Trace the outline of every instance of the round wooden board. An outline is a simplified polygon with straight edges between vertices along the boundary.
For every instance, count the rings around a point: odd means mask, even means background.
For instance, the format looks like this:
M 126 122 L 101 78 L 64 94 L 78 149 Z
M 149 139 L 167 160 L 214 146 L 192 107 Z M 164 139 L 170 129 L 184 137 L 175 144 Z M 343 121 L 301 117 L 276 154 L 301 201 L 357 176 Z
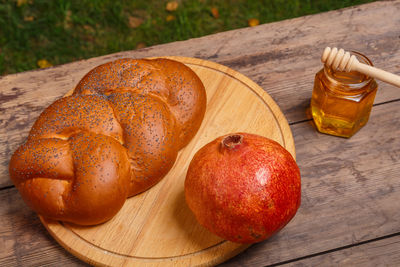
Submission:
M 192 141 L 179 154 L 176 162 L 166 177 L 148 191 L 128 199 L 117 215 L 111 220 L 101 225 L 90 227 L 84 227 L 46 219 L 41 217 L 41 221 L 50 233 L 63 247 L 82 260 L 94 265 L 117 266 L 125 265 L 148 266 L 208 266 L 220 263 L 245 250 L 249 246 L 223 240 L 209 232 L 197 223 L 196 219 L 187 206 L 184 197 L 184 182 L 187 168 L 195 152 L 209 142 L 222 135 L 239 131 L 253 133 L 268 137 L 280 143 L 295 157 L 294 142 L 290 128 L 284 116 L 277 105 L 267 93 L 247 77 L 227 67 L 211 62 L 193 58 L 175 57 L 167 57 L 184 63 L 195 71 L 204 84 L 207 94 L 207 110 L 201 127 Z

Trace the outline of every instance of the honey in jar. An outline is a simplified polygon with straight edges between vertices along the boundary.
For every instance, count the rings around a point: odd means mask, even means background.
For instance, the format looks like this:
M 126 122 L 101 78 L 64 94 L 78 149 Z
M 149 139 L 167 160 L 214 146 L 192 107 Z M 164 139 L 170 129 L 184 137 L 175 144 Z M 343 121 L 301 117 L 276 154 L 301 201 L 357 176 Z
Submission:
M 323 133 L 344 137 L 351 137 L 362 127 L 367 123 L 378 87 L 376 81 L 372 78 L 356 71 L 346 72 L 335 70 L 325 65 L 315 76 L 314 86 L 311 101 L 311 112 L 316 126 L 319 131 Z M 357 52 L 352 52 L 361 63 L 372 65 L 371 61 L 365 56 Z

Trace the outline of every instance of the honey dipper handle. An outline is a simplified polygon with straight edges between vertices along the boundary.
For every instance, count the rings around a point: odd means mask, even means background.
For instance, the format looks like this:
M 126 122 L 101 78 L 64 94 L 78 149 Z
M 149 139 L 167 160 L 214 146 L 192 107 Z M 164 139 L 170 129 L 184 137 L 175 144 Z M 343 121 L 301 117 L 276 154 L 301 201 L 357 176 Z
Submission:
M 335 70 L 337 69 L 341 71 L 357 71 L 380 80 L 398 87 L 400 87 L 400 76 L 396 75 L 380 69 L 373 67 L 363 63 L 360 63 L 354 55 L 350 55 L 350 53 L 345 51 L 341 49 L 326 47 L 322 55 L 321 60 L 327 66 L 331 67 Z
M 355 64 L 353 64 L 352 69 L 367 75 L 383 81 L 387 83 L 391 84 L 395 86 L 400 87 L 400 76 L 391 73 L 371 66 L 359 62 L 355 62 Z

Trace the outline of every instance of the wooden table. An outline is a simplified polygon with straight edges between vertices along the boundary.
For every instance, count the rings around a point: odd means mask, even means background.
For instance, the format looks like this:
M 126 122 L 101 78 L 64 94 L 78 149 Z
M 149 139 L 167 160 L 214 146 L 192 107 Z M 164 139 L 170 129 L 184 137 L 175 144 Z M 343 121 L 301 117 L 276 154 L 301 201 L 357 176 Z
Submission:
M 221 265 L 228 266 L 264 266 L 268 265 L 299 266 L 349 265 L 353 266 L 380 265 L 400 266 L 400 89 L 378 81 L 379 88 L 368 124 L 349 140 L 317 133 L 308 113 L 308 108 L 313 85 L 314 74 L 321 68 L 320 55 L 325 46 L 336 46 L 359 51 L 368 56 L 375 66 L 400 75 L 400 1 L 383 1 L 356 7 L 221 33 L 200 38 L 114 54 L 50 68 L 0 77 L 0 265 L 23 266 L 41 265 L 60 266 L 84 266 L 85 264 L 67 252 L 52 238 L 41 224 L 37 216 L 24 203 L 8 176 L 8 164 L 11 154 L 24 140 L 33 122 L 44 108 L 71 89 L 86 72 L 95 66 L 107 61 L 124 57 L 146 57 L 171 55 L 201 58 L 223 64 L 249 77 L 264 89 L 278 104 L 288 120 L 295 140 L 298 164 L 302 175 L 302 204 L 295 218 L 280 232 L 269 240 L 253 245 L 244 252 Z

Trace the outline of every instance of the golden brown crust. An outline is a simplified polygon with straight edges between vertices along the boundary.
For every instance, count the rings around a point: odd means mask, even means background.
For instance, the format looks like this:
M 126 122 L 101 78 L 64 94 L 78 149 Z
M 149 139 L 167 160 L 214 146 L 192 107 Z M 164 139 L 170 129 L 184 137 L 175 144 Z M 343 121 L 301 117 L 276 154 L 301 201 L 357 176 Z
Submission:
M 12 156 L 10 164 L 10 176 L 25 201 L 38 213 L 52 219 L 67 221 L 83 225 L 91 225 L 101 223 L 111 218 L 122 206 L 128 194 L 127 185 L 129 181 L 130 165 L 126 150 L 114 139 L 104 135 L 83 131 L 76 134 L 71 135 L 68 140 L 49 138 L 33 140 L 21 146 Z
M 175 119 L 168 107 L 161 99 L 152 94 L 143 95 L 137 93 L 124 92 L 109 95 L 109 100 L 114 109 L 115 114 L 124 130 L 124 134 L 125 146 L 128 150 L 128 154 L 131 161 L 131 181 L 129 195 L 131 196 L 144 191 L 156 183 L 165 176 L 175 161 L 179 148 L 179 144 L 176 140 L 180 130 L 176 123 Z
M 169 107 L 179 125 L 180 131 L 179 139 L 180 141 L 180 148 L 184 147 L 193 137 L 199 128 L 205 112 L 206 104 L 206 95 L 204 86 L 199 78 L 190 68 L 179 62 L 168 59 L 160 58 L 152 60 L 140 59 L 121 59 L 101 65 L 90 71 L 78 84 L 75 89 L 74 94 L 97 94 L 108 95 L 113 94 L 119 91 L 134 91 L 143 94 L 151 93 L 161 98 Z
M 179 138 L 181 141 L 181 147 L 186 146 L 196 133 L 200 126 L 205 112 L 206 95 L 204 87 L 198 76 L 188 67 L 176 61 L 165 59 L 155 59 L 154 62 L 167 77 L 169 84 L 170 91 L 168 101 L 170 108 L 180 125 L 181 131 Z
M 123 130 L 115 116 L 112 107 L 106 98 L 98 95 L 74 95 L 59 99 L 42 112 L 32 127 L 27 140 L 47 138 L 56 138 L 65 139 L 75 132 L 85 130 L 94 133 L 104 134 L 118 140 L 121 144 L 123 141 Z
M 32 127 L 27 142 L 18 149 L 11 158 L 9 169 L 11 178 L 27 204 L 40 214 L 51 219 L 62 220 L 84 225 L 91 225 L 105 222 L 115 215 L 128 197 L 147 190 L 165 176 L 173 165 L 179 150 L 189 142 L 199 128 L 205 112 L 206 100 L 204 86 L 192 70 L 181 63 L 165 59 L 147 60 L 121 59 L 98 66 L 86 74 L 78 84 L 72 96 L 66 97 L 56 101 L 42 113 Z

